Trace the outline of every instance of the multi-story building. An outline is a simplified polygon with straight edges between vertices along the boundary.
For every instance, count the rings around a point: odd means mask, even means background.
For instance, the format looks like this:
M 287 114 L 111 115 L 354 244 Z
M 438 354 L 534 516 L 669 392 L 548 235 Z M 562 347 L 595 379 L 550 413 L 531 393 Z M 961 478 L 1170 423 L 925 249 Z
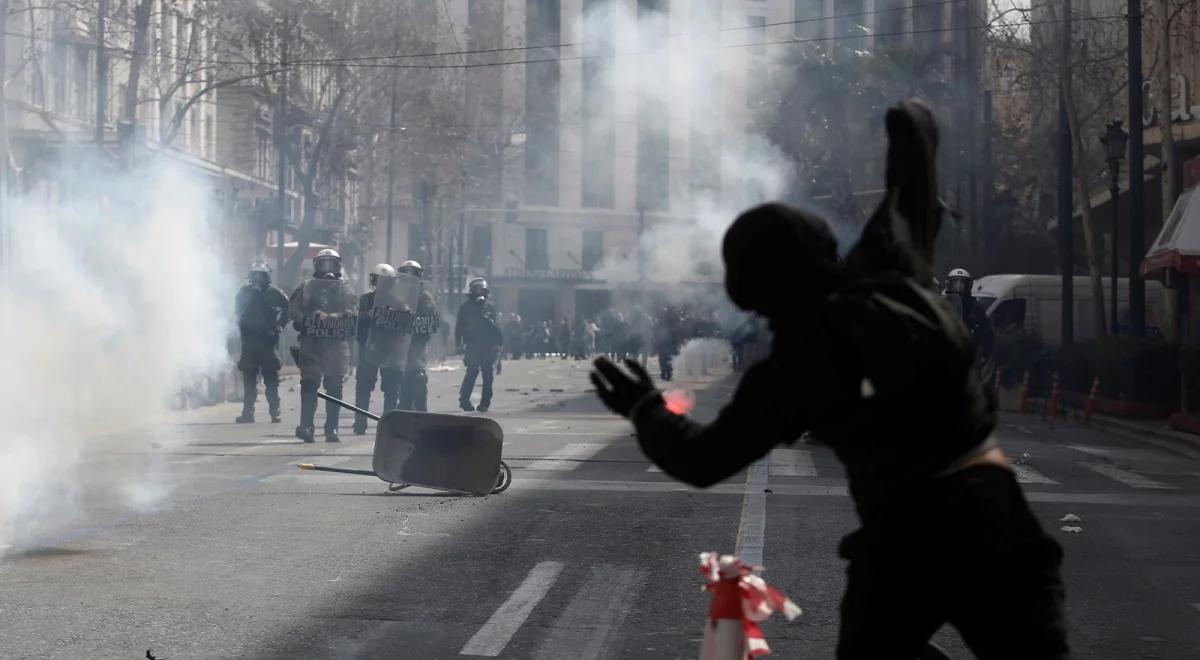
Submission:
M 461 59 L 420 60 L 428 63 L 472 65 L 462 71 L 461 120 L 470 133 L 491 146 L 461 163 L 471 194 L 456 196 L 457 207 L 428 214 L 430 188 L 409 180 L 397 187 L 416 191 L 411 202 L 403 194 L 396 204 L 391 246 L 383 222 L 374 228 L 374 258 L 422 256 L 443 272 L 451 268 L 450 289 L 459 291 L 471 275 L 488 277 L 500 308 L 533 319 L 558 319 L 626 305 L 647 296 L 691 290 L 708 291 L 720 285 L 715 244 L 734 212 L 777 192 L 777 179 L 788 174 L 772 162 L 759 111 L 773 95 L 772 75 L 785 50 L 803 47 L 837 58 L 884 45 L 911 47 L 924 57 L 920 66 L 941 69 L 953 50 L 956 5 L 983 5 L 982 1 L 930 3 L 908 0 L 450 0 L 424 8 L 434 52 L 469 52 Z

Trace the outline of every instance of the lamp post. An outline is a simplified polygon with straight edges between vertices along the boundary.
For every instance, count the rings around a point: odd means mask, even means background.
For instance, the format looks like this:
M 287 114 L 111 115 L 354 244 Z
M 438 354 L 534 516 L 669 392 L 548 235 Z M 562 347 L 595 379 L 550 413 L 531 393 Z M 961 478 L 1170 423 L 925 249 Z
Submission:
M 1119 185 L 1118 181 L 1121 161 L 1123 160 L 1129 136 L 1123 129 L 1121 120 L 1117 119 L 1107 124 L 1105 133 L 1099 138 L 1106 151 L 1106 156 L 1111 174 L 1112 238 L 1111 318 L 1111 334 L 1115 337 L 1118 333 L 1118 279 L 1119 275 L 1118 260 Z

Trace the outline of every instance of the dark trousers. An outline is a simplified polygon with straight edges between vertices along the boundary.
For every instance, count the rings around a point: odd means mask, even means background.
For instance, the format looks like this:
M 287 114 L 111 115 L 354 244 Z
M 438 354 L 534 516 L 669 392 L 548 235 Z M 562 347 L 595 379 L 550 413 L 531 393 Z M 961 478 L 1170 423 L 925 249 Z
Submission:
M 1063 612 L 1064 591 L 1060 574 L 1062 551 L 1058 544 L 1041 530 L 1010 470 L 994 466 L 979 466 L 939 479 L 923 493 L 904 503 L 877 523 L 869 523 L 842 541 L 840 553 L 849 560 L 847 588 L 841 606 L 841 624 L 837 657 L 841 660 L 913 658 L 944 623 L 956 628 L 974 655 L 982 660 L 1061 660 L 1069 657 Z
M 667 346 L 660 346 L 658 351 L 660 366 L 660 375 L 661 379 L 668 381 L 672 380 L 673 376 L 673 347 Z
M 414 411 L 427 412 L 428 377 L 424 369 L 411 369 L 404 372 L 400 388 L 398 409 Z
M 368 363 L 363 357 L 365 351 L 360 347 L 355 380 L 355 406 L 364 410 L 370 410 L 371 397 L 378 378 L 383 395 L 383 404 L 380 415 L 398 407 L 399 392 L 401 379 L 399 372 Z M 366 430 L 368 420 L 365 416 L 356 414 L 355 419 L 355 430 Z
M 464 376 L 460 390 L 460 403 L 469 404 L 477 377 L 482 373 L 482 387 L 480 403 L 480 407 L 489 407 L 493 394 L 494 362 L 490 361 L 482 364 L 472 362 L 466 366 Z
M 323 381 L 316 379 L 301 379 L 301 416 L 300 427 L 313 428 L 318 398 L 317 393 Z M 326 415 L 324 430 L 326 434 L 336 432 L 338 425 L 341 409 L 340 405 L 326 400 Z M 331 377 L 327 375 L 323 379 L 324 389 L 327 394 L 338 399 L 342 399 L 342 377 Z
M 278 370 L 257 367 L 253 369 L 242 369 L 244 391 L 243 406 L 243 413 L 253 415 L 257 396 L 257 382 L 259 373 L 261 373 L 270 413 L 272 417 L 278 416 L 280 411 L 280 403 L 278 389 Z

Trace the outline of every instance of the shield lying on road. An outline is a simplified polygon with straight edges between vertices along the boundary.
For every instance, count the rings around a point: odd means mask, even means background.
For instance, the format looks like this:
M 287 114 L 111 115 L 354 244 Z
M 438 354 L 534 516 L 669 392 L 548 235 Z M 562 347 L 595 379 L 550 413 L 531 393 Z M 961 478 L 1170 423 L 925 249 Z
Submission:
M 474 495 L 490 494 L 497 484 L 503 441 L 503 432 L 499 424 L 490 418 L 402 411 L 392 411 L 383 416 L 377 427 L 373 463 L 373 468 L 378 477 L 386 481 Z

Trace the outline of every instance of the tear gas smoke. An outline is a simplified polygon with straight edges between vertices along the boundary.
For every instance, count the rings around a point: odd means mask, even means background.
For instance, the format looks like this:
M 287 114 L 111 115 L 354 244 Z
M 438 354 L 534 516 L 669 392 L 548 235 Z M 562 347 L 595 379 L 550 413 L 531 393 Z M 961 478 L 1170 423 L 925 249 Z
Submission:
M 216 258 L 205 186 L 190 175 L 162 162 L 137 173 L 103 174 L 107 166 L 78 167 L 57 177 L 53 190 L 38 189 L 8 200 L 6 212 L 12 241 L 0 294 L 5 320 L 0 326 L 0 346 L 4 346 L 6 376 L 0 384 L 0 460 L 6 475 L 0 482 L 0 552 L 9 547 L 35 544 L 99 513 L 156 508 L 169 491 L 153 448 L 168 448 L 186 440 L 176 429 L 156 428 L 174 395 L 186 384 L 229 363 L 225 347 L 234 282 Z
M 795 164 L 754 127 L 756 116 L 745 98 L 768 104 L 769 85 L 747 87 L 770 72 L 783 49 L 754 49 L 735 46 L 767 38 L 752 30 L 722 31 L 720 0 L 698 0 L 670 13 L 650 12 L 639 15 L 634 3 L 591 3 L 579 29 L 585 40 L 604 39 L 584 31 L 585 26 L 606 24 L 591 17 L 615 15 L 613 34 L 607 37 L 615 43 L 616 57 L 596 60 L 601 70 L 583 82 L 597 88 L 593 98 L 617 93 L 619 98 L 638 97 L 641 108 L 656 108 L 667 115 L 665 122 L 639 123 L 635 106 L 618 102 L 616 124 L 637 123 L 640 139 L 670 147 L 669 177 L 662 179 L 638 171 L 638 188 L 668 187 L 668 211 L 647 211 L 648 218 L 638 246 L 646 277 L 655 283 L 721 282 L 720 244 L 723 233 L 738 213 L 753 205 L 783 197 L 794 177 Z M 623 261 L 610 259 L 601 264 L 596 277 L 609 281 L 630 282 L 639 276 Z M 618 171 L 636 171 L 621 164 Z M 656 71 L 665 73 L 665 80 L 655 76 Z
M 729 344 L 723 340 L 708 338 L 696 338 L 688 341 L 682 346 L 679 353 L 674 362 L 674 369 L 681 379 L 690 376 L 705 376 L 715 373 L 719 367 L 726 367 L 730 357 L 730 351 Z

